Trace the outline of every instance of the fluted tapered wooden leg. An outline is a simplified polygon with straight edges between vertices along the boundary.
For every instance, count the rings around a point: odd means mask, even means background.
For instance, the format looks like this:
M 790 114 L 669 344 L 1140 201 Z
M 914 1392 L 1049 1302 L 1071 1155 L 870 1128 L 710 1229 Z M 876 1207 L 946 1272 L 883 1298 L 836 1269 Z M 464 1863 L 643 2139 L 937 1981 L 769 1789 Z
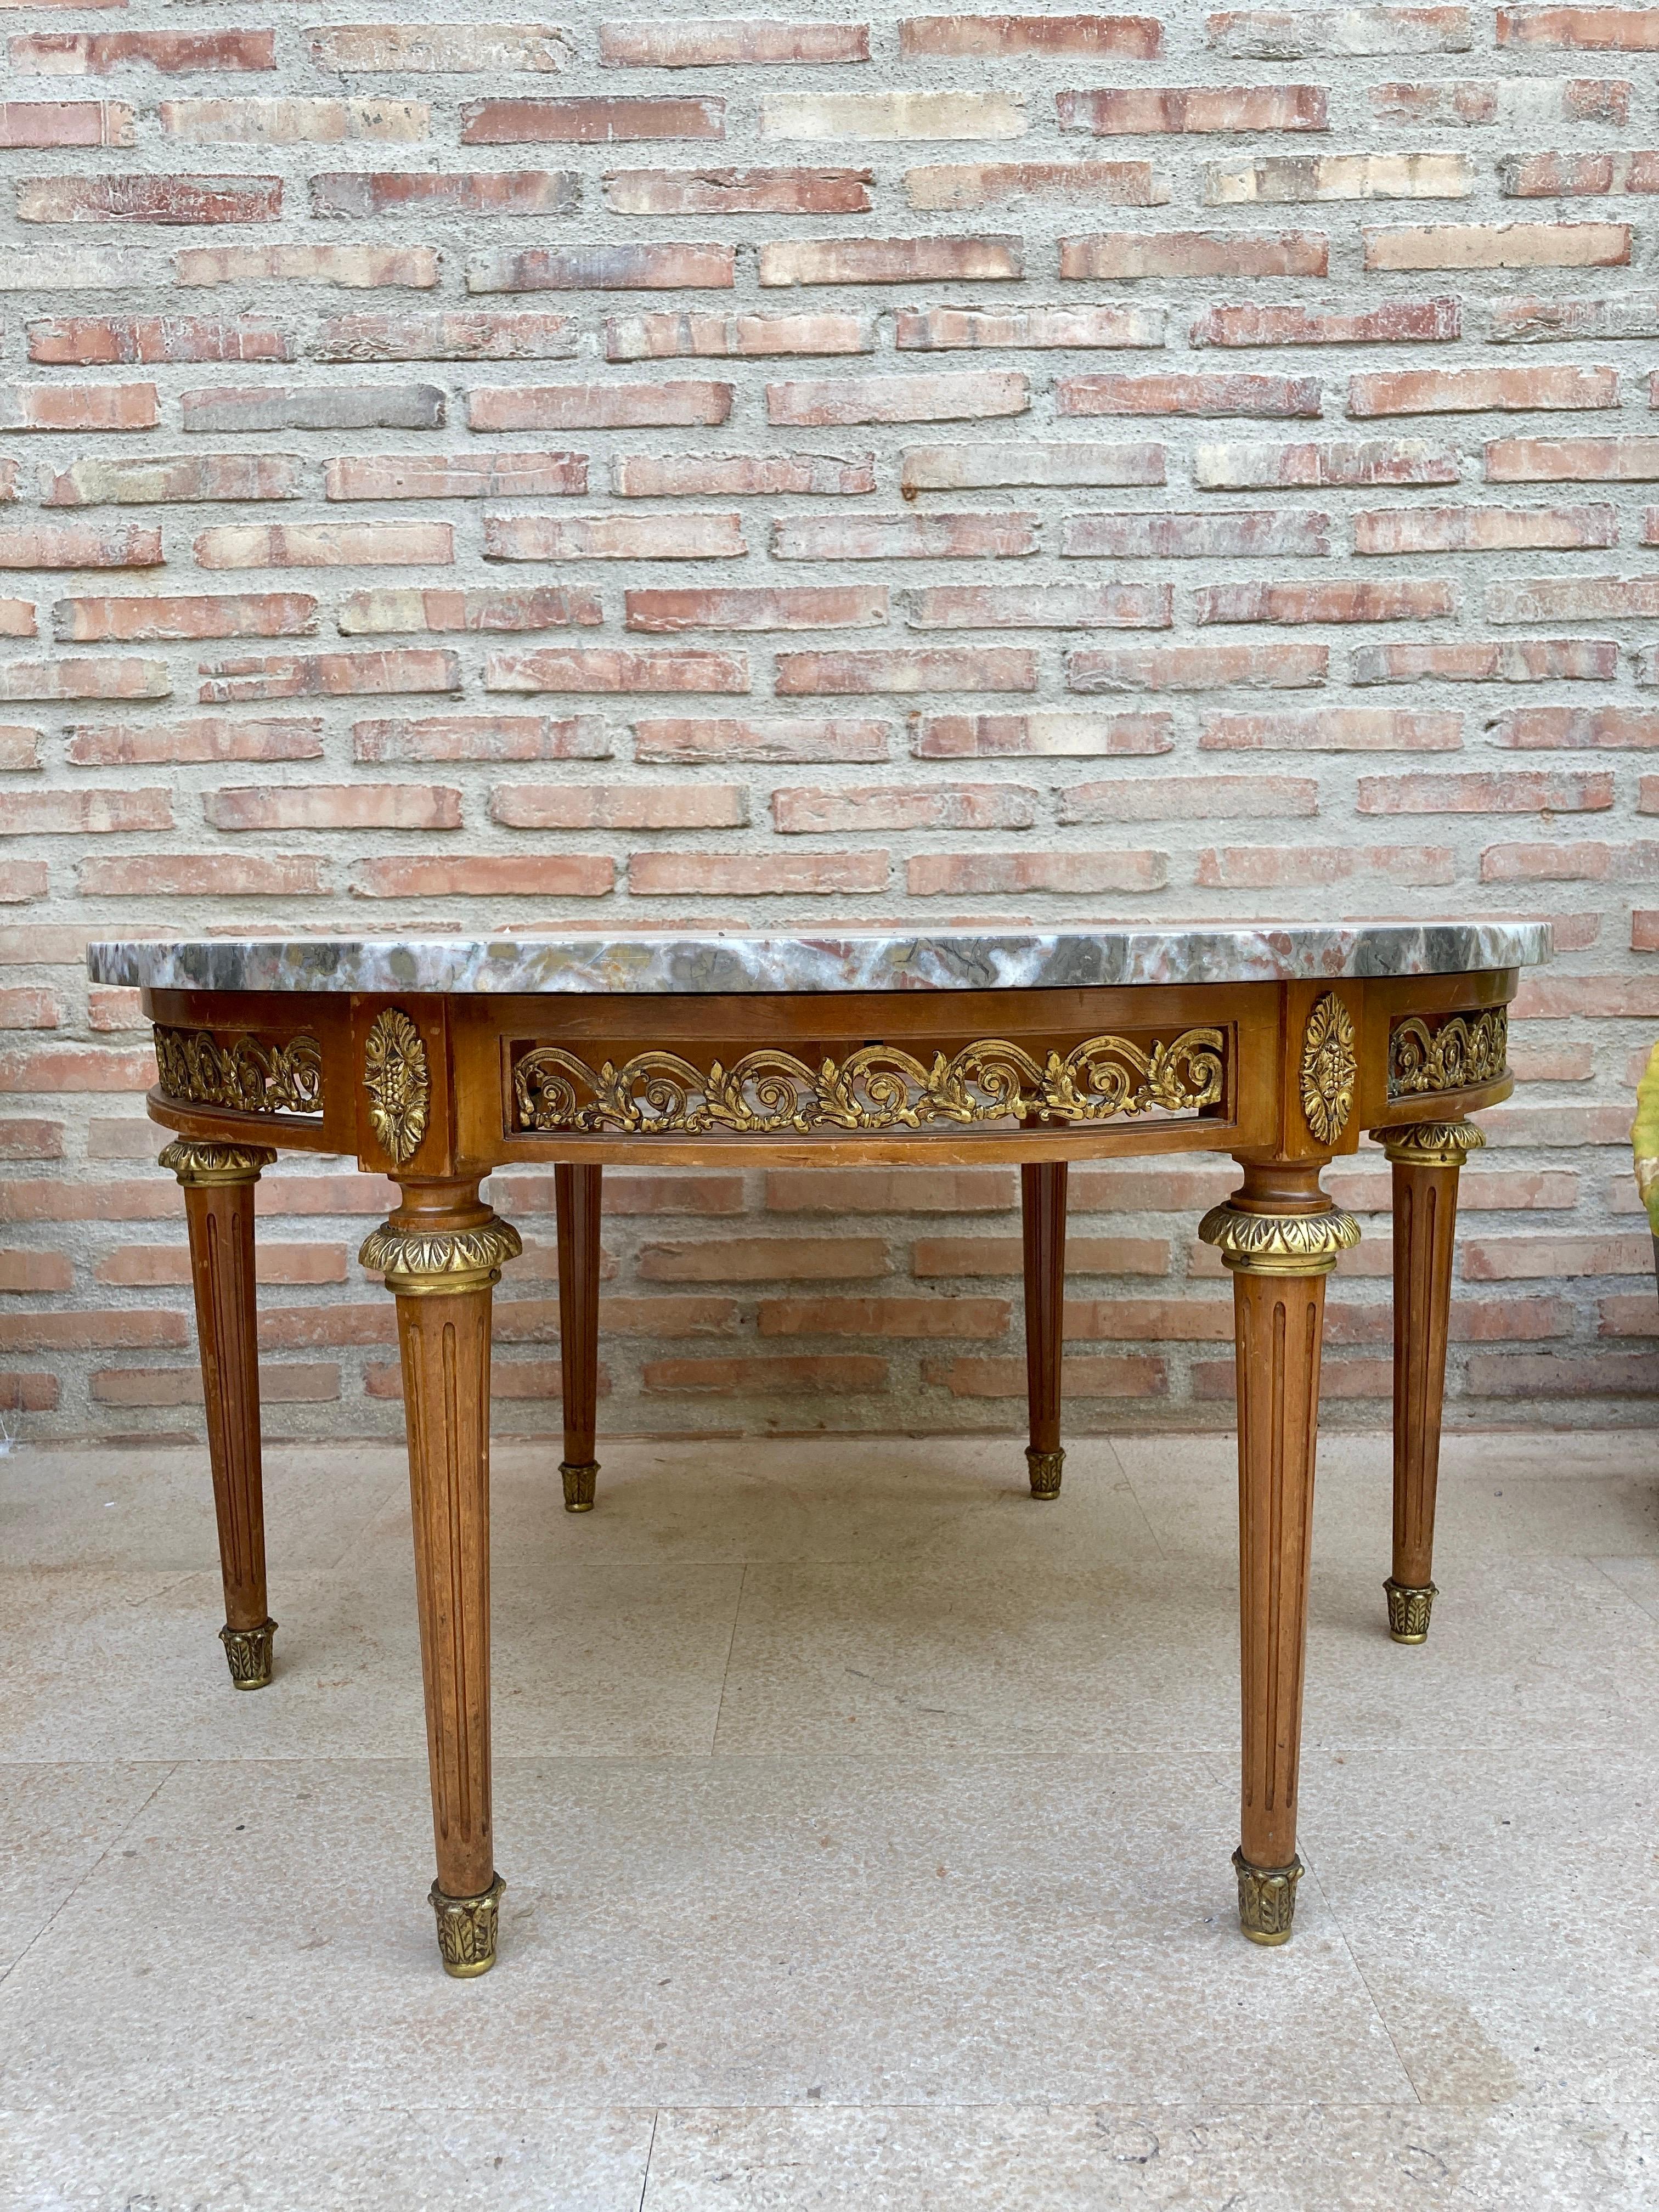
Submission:
M 1391 1574 L 1384 1585 L 1391 1635 L 1399 1643 L 1419 1645 L 1426 1640 L 1436 1589 L 1432 1578 L 1432 1555 L 1459 1172 L 1464 1157 L 1485 1141 L 1478 1129 L 1465 1122 L 1422 1125 L 1382 1133 L 1393 1175 L 1395 1322 L 1394 1394 L 1394 1512 Z
M 1234 1278 L 1238 1431 L 1243 1744 L 1240 1848 L 1234 1856 L 1243 1931 L 1259 1944 L 1280 1944 L 1290 1936 L 1301 1865 L 1296 1850 L 1298 1771 L 1309 1565 L 1326 1276 L 1341 1249 L 1358 1240 L 1357 1226 L 1319 1191 L 1316 1168 L 1247 1170 L 1244 1188 L 1205 1218 L 1200 1234 L 1219 1247 Z
M 1067 1166 L 1060 1162 L 1024 1164 L 1021 1172 L 1029 1429 L 1028 1466 L 1031 1494 L 1038 1498 L 1054 1498 L 1060 1492 L 1065 1454 L 1060 1442 Z
M 226 1612 L 222 1637 L 234 1686 L 248 1692 L 268 1685 L 271 1675 L 275 1622 L 269 1617 L 264 1520 L 254 1261 L 254 1188 L 262 1170 L 276 1158 L 271 1150 L 179 1139 L 165 1147 L 160 1162 L 173 1170 L 185 1190 L 198 1341 Z
M 566 1509 L 575 1513 L 592 1509 L 599 1468 L 594 1455 L 596 1437 L 602 1168 L 561 1164 L 555 1168 L 564 1450 L 561 1470 Z
M 495 1963 L 501 1881 L 494 1868 L 490 1769 L 489 1488 L 489 1362 L 492 1291 L 502 1262 L 520 1250 L 519 1237 L 477 1200 L 476 1186 L 404 1187 L 404 1204 L 362 1248 L 363 1264 L 381 1269 L 397 1299 L 410 1478 L 417 1602 L 422 1645 L 437 1873 L 431 1893 L 444 1967 L 458 1978 L 482 1974 Z

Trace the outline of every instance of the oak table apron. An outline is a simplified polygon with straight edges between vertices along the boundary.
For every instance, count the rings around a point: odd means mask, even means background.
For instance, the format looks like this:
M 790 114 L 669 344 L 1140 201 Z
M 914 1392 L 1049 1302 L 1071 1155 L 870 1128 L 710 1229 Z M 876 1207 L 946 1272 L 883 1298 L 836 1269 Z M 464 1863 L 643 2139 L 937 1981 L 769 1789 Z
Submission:
M 959 931 L 934 934 L 504 936 L 482 940 L 219 940 L 94 945 L 94 980 L 142 988 L 159 1066 L 149 1113 L 176 1136 L 160 1156 L 184 1185 L 227 1615 L 222 1635 L 236 1687 L 263 1688 L 273 1675 L 263 1523 L 253 1252 L 253 1184 L 283 1148 L 345 1155 L 397 1183 L 402 1200 L 361 1251 L 397 1300 L 438 1872 L 431 1893 L 444 1966 L 467 1977 L 494 1963 L 501 1892 L 491 1832 L 488 1479 L 491 1290 L 521 1242 L 480 1194 L 495 1169 L 552 1162 L 556 1203 L 566 1506 L 581 1513 L 596 1503 L 595 1413 L 602 1170 L 609 1164 L 839 1166 L 1018 1163 L 1022 1174 L 1030 1494 L 1058 1498 L 1067 1164 L 1130 1154 L 1231 1154 L 1241 1183 L 1199 1226 L 1233 1276 L 1238 1425 L 1243 1740 L 1241 1843 L 1234 1858 L 1243 1933 L 1266 1945 L 1290 1936 L 1295 1900 L 1297 1762 L 1325 1276 L 1359 1231 L 1321 1188 L 1321 1169 L 1374 1131 L 1392 1162 L 1395 1241 L 1394 1536 L 1386 1618 L 1398 1643 L 1423 1642 L 1435 1594 L 1431 1563 L 1458 1170 L 1482 1139 L 1468 1115 L 1508 1096 L 1505 1011 L 1522 967 L 1550 956 L 1545 925 L 1468 924 Z

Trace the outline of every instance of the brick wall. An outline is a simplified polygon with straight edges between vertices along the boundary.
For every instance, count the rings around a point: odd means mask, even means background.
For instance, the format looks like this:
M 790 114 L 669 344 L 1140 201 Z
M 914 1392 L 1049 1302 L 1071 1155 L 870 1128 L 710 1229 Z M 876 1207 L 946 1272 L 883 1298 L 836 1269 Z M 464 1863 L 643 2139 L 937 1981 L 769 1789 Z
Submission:
M 1494 1148 L 1468 1172 L 1453 1383 L 1467 1419 L 1650 1415 L 1659 1380 L 1648 1242 L 1620 1156 L 1630 1085 L 1659 1011 L 1659 647 L 1658 7 L 1371 6 L 878 20 L 802 5 L 789 18 L 500 21 L 475 4 L 264 10 L 119 3 L 0 13 L 9 61 L 0 116 L 0 1389 L 33 1434 L 188 1427 L 197 1418 L 180 1203 L 140 1110 L 151 1061 L 131 995 L 87 988 L 78 963 L 89 933 L 635 923 L 1518 911 L 1553 915 L 1565 958 L 1524 992 L 1516 1103 L 1487 1118 Z M 611 1428 L 1015 1425 L 1022 1383 L 1011 1172 L 611 1176 L 603 1418 Z M 1228 1418 L 1227 1291 L 1193 1228 L 1233 1179 L 1227 1164 L 1123 1164 L 1074 1173 L 1070 1389 L 1075 1428 Z M 386 1189 L 314 1160 L 265 1178 L 263 1322 L 272 1431 L 357 1433 L 397 1423 L 391 1305 L 353 1256 Z M 1328 1391 L 1336 1417 L 1376 1419 L 1388 1389 L 1386 1170 L 1370 1150 L 1330 1178 L 1369 1231 L 1334 1291 Z M 499 1177 L 495 1201 L 528 1235 L 498 1310 L 502 1425 L 556 1425 L 550 1176 Z

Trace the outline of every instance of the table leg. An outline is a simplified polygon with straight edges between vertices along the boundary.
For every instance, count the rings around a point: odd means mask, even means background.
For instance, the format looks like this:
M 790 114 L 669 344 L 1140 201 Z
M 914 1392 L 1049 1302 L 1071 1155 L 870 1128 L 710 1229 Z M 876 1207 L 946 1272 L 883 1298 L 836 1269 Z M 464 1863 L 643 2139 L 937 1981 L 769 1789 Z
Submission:
M 417 1602 L 422 1645 L 437 1873 L 430 1894 L 445 1970 L 462 1978 L 484 1973 L 495 1963 L 501 1881 L 493 1866 L 489 1726 L 489 1446 L 491 1296 L 501 1264 L 521 1249 L 518 1234 L 480 1204 L 473 1184 L 403 1185 L 403 1204 L 362 1248 L 362 1264 L 380 1270 L 397 1302 L 410 1478 Z
M 1391 1636 L 1399 1643 L 1419 1645 L 1426 1640 L 1436 1588 L 1431 1577 L 1459 1171 L 1466 1153 L 1484 1145 L 1483 1134 L 1469 1122 L 1423 1124 L 1380 1133 L 1392 1165 L 1395 1310 L 1394 1400 L 1394 1511 L 1391 1575 L 1384 1585 Z
M 221 1635 L 234 1687 L 249 1692 L 270 1684 L 276 1623 L 268 1614 L 264 1522 L 254 1261 L 254 1184 L 277 1155 L 270 1149 L 180 1139 L 170 1143 L 160 1155 L 160 1164 L 173 1170 L 185 1191 L 198 1343 L 226 1612 Z
M 1296 1887 L 1303 1870 L 1296 1850 L 1297 1802 L 1310 1548 L 1326 1273 L 1359 1233 L 1351 1217 L 1334 1209 L 1318 1185 L 1318 1165 L 1256 1167 L 1245 1163 L 1243 1188 L 1204 1218 L 1200 1236 L 1218 1247 L 1234 1278 L 1240 1498 L 1241 1666 L 1243 1699 L 1242 1837 L 1235 1860 L 1242 1929 L 1258 1944 L 1281 1944 L 1291 1936 Z
M 566 1510 L 574 1512 L 592 1510 L 599 1466 L 594 1456 L 597 1413 L 599 1300 L 602 1167 L 558 1164 L 555 1169 L 559 1288 L 564 1454 L 561 1467 Z
M 1059 1495 L 1065 1454 L 1060 1442 L 1067 1165 L 1060 1162 L 1023 1164 L 1021 1173 L 1026 1352 L 1030 1443 L 1026 1454 L 1031 1495 L 1046 1500 Z

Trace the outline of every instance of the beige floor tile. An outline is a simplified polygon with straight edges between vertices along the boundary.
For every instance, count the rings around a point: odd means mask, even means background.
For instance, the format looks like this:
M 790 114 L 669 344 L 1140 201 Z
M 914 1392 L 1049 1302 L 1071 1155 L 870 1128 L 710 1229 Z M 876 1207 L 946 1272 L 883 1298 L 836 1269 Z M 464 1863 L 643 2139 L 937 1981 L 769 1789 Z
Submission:
M 12 2212 L 638 2212 L 654 2121 L 649 2112 L 515 2109 L 479 2100 L 428 2079 L 404 2082 L 392 2094 L 295 2098 L 274 2081 L 264 2088 L 222 2083 L 199 2100 L 112 2099 L 107 2094 L 0 2114 L 0 2198 Z M 263 2049 L 246 2047 L 227 2057 L 226 2075 L 242 2068 L 279 2075 L 265 2021 Z
M 1659 2110 L 1659 1948 L 1654 1942 L 1655 1836 L 1659 1835 L 1659 1756 L 1626 1750 L 1548 1752 L 1534 1747 L 1513 1753 L 1367 1753 L 1304 1761 L 1308 1807 L 1303 1831 L 1325 1891 L 1421 2099 L 1433 2105 L 1581 2100 Z M 1651 1743 L 1651 1726 L 1632 1733 L 1629 1744 Z M 1659 2202 L 1659 2170 L 1648 2184 Z
M 1263 2081 L 1295 2081 L 1305 2097 L 1396 2102 L 1410 2093 L 1397 2057 L 1310 1877 L 1295 1946 L 1267 1955 L 1239 1938 L 1231 1893 L 1231 1789 L 1182 1761 L 1164 1761 L 1152 1788 L 1139 1762 L 1089 1759 L 814 1760 L 502 1762 L 497 1771 L 497 1860 L 507 1883 L 498 1971 L 470 1986 L 441 1977 L 423 1895 L 430 1875 L 423 1768 L 416 1763 L 180 1765 L 126 1837 L 123 1854 L 98 1867 L 0 1990 L 0 2062 L 13 2103 L 211 2100 L 256 2015 L 295 2104 L 454 2077 L 473 2104 L 520 2106 L 1223 2100 L 1248 2104 Z
M 406 1529 L 368 1551 L 360 1574 L 291 1572 L 273 1577 L 276 1668 L 270 1687 L 242 1695 L 232 1689 L 217 1635 L 223 1608 L 217 1572 L 173 1575 L 17 1570 L 0 1576 L 0 1759 L 424 1756 L 425 1734 L 412 1562 Z M 558 1567 L 514 1560 L 501 1546 L 493 1597 L 495 1743 L 498 1752 L 706 1755 L 710 1750 L 743 1570 L 714 1565 Z
M 216 1566 L 218 1558 L 211 1478 L 205 1449 L 26 1449 L 0 1459 L 0 1565 L 185 1570 Z M 406 1463 L 400 1449 L 267 1448 L 264 1483 L 268 1554 L 271 1567 L 328 1567 L 345 1558 L 371 1522 L 407 1489 Z
M 5 1778 L 5 1844 L 0 1854 L 0 1975 L 9 1969 L 118 1838 L 171 1771 L 166 1763 L 149 1765 L 45 1765 L 12 1768 Z
M 642 2212 L 1398 2212 L 1402 2205 L 1477 2212 L 1643 2212 L 1650 2206 L 1659 2138 L 1651 2106 L 1619 2114 L 1580 2107 L 1428 2112 L 1414 2104 L 1331 2109 L 1273 2095 L 1241 2108 L 947 2109 L 883 2108 L 664 2112 L 658 2124 Z

